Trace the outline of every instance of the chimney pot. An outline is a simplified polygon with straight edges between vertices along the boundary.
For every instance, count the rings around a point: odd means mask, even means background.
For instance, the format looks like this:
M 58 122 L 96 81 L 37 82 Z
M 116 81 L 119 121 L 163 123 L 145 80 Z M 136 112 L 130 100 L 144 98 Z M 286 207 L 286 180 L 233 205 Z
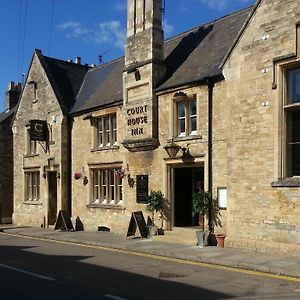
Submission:
M 75 62 L 77 64 L 81 64 L 81 57 L 77 56 L 79 57 L 76 57 Z

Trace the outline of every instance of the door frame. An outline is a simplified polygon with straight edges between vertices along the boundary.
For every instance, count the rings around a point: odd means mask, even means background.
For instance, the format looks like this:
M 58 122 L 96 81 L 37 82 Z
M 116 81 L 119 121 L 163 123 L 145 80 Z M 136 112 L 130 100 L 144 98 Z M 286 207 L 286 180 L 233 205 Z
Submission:
M 166 179 L 167 184 L 166 191 L 167 199 L 171 200 L 170 201 L 170 219 L 167 226 L 167 229 L 170 230 L 174 227 L 175 219 L 175 169 L 180 168 L 201 168 L 202 166 L 204 173 L 204 187 L 206 187 L 207 183 L 207 165 L 203 159 L 202 157 L 202 159 L 191 164 L 186 164 L 181 161 L 177 160 L 173 162 L 172 160 L 167 162 L 166 163 L 166 173 L 167 181 Z

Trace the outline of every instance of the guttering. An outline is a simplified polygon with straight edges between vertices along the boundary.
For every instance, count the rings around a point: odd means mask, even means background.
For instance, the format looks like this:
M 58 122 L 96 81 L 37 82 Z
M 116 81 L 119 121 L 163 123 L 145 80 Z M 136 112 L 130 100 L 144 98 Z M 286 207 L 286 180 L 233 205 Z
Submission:
M 212 159 L 213 145 L 212 141 L 213 119 L 213 91 L 215 82 L 210 78 L 206 78 L 206 83 L 208 90 L 208 190 L 212 195 L 213 179 Z M 209 231 L 211 234 L 214 232 L 212 216 L 212 204 L 210 200 L 209 205 L 208 223 Z

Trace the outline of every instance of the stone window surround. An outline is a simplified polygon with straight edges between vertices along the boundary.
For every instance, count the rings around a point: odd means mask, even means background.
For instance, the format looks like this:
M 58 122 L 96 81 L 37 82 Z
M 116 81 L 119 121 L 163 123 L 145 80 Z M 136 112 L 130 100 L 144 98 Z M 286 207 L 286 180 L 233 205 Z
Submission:
M 172 99 L 170 113 L 171 113 L 170 118 L 171 122 L 170 127 L 170 136 L 172 136 L 174 140 L 180 141 L 196 139 L 201 139 L 202 137 L 199 133 L 200 124 L 199 123 L 200 108 L 199 101 L 199 97 L 197 93 L 190 94 L 180 91 L 179 91 L 174 94 Z M 195 100 L 196 102 L 196 132 L 194 132 L 184 135 L 185 136 L 178 135 L 178 125 L 177 106 L 178 102 L 182 101 L 186 101 L 186 105 L 189 105 L 188 104 L 191 100 Z M 189 115 L 184 116 L 189 119 Z
M 40 199 L 41 193 L 40 189 L 41 187 L 41 176 L 40 167 L 29 167 L 27 168 L 23 168 L 23 172 L 24 194 L 24 199 L 23 204 L 30 205 L 41 205 L 41 197 Z M 30 200 L 28 199 L 27 184 L 27 178 L 28 174 L 32 174 L 34 173 L 38 173 L 38 184 L 39 186 L 37 191 L 38 195 L 38 200 Z
M 32 157 L 40 155 L 37 152 L 37 142 L 35 141 L 31 141 L 30 139 L 29 130 L 30 126 L 29 123 L 25 125 L 25 142 L 26 140 L 25 148 L 25 157 Z
M 94 208 L 99 209 L 97 208 L 108 209 L 124 210 L 125 209 L 124 204 L 124 193 L 122 196 L 122 200 L 120 201 L 116 204 L 108 203 L 109 204 L 101 203 L 97 203 L 93 202 L 94 194 L 93 196 L 94 191 L 93 174 L 94 170 L 102 170 L 121 169 L 122 167 L 122 162 L 111 162 L 113 163 L 92 164 L 88 164 L 89 170 L 89 175 L 90 179 L 89 182 L 90 182 L 89 187 L 89 202 L 86 207 L 93 209 Z M 124 184 L 124 179 L 123 182 Z
M 89 120 L 91 125 L 91 143 L 92 147 L 91 152 L 95 152 L 100 151 L 114 149 L 119 149 L 119 145 L 117 144 L 118 138 L 118 114 L 115 108 L 116 107 L 112 108 L 104 109 L 99 113 L 87 113 L 83 118 L 83 120 Z M 98 146 L 97 143 L 98 136 L 97 129 L 97 121 L 99 118 L 103 118 L 110 115 L 115 115 L 116 119 L 116 129 L 115 127 L 116 135 L 116 140 L 114 144 L 112 145 L 108 145 Z
M 300 58 L 296 55 L 288 55 L 283 57 L 280 59 L 274 59 L 274 73 L 275 77 L 280 84 L 273 83 L 273 89 L 278 89 L 279 100 L 277 113 L 278 117 L 278 122 L 277 126 L 279 134 L 277 139 L 278 151 L 278 167 L 276 172 L 278 176 L 278 180 L 271 183 L 271 186 L 275 188 L 293 188 L 300 187 L 300 176 L 287 176 L 286 169 L 286 161 L 285 163 L 286 155 L 285 145 L 286 141 L 285 136 L 286 135 L 285 130 L 286 130 L 284 112 L 287 94 L 287 71 L 299 67 L 300 69 Z

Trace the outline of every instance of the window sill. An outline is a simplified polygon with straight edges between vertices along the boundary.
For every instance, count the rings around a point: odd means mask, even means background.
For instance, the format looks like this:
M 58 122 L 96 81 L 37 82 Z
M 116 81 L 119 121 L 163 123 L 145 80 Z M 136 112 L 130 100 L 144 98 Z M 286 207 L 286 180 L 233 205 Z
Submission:
M 119 149 L 119 146 L 118 145 L 114 145 L 112 146 L 107 146 L 99 147 L 91 149 L 91 152 L 95 152 L 107 150 L 112 150 Z
M 180 141 L 193 140 L 197 140 L 202 139 L 202 136 L 200 135 L 190 135 L 188 136 L 176 137 L 172 140 L 176 141 Z
M 283 179 L 279 179 L 278 181 L 274 182 L 271 183 L 271 186 L 274 187 L 300 187 L 300 177 L 287 177 Z
M 24 157 L 27 158 L 39 156 L 39 154 L 37 153 L 33 154 L 25 154 Z
M 111 205 L 99 204 L 95 204 L 91 203 L 93 204 L 88 204 L 87 207 L 88 208 L 106 209 L 122 210 L 125 210 L 125 207 L 120 205 L 119 206 L 117 205 Z
M 38 201 L 33 201 L 27 200 L 29 201 L 23 201 L 24 206 L 25 205 L 29 205 L 40 206 L 42 205 L 42 202 Z

